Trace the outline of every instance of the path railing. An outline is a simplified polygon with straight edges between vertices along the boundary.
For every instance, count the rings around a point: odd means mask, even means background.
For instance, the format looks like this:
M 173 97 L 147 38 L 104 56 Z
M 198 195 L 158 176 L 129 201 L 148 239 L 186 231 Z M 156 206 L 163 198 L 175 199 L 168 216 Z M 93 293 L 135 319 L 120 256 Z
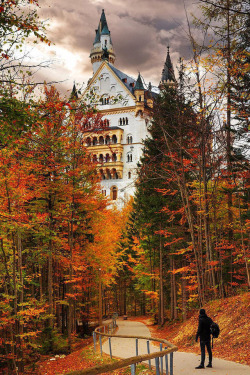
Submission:
M 160 375 L 164 373 L 173 375 L 173 353 L 179 349 L 177 347 L 166 340 L 151 337 L 139 336 L 119 335 L 113 334 L 116 327 L 116 320 L 113 320 L 110 324 L 97 327 L 93 333 L 94 349 L 95 353 L 99 345 L 101 355 L 102 355 L 102 337 L 107 337 L 109 341 L 109 349 L 111 360 L 112 358 L 112 337 L 117 338 L 124 338 L 135 339 L 135 356 L 114 362 L 109 364 L 100 365 L 83 370 L 79 370 L 67 373 L 66 375 L 95 375 L 109 372 L 129 366 L 131 367 L 131 375 L 135 375 L 136 371 L 136 364 L 141 362 L 148 361 L 149 369 L 152 369 L 152 365 L 151 360 L 155 359 L 155 369 L 156 375 Z M 138 340 L 147 340 L 147 350 L 148 354 L 138 355 Z M 159 351 L 150 353 L 150 341 L 160 342 Z M 97 335 L 99 335 L 99 344 L 97 339 Z M 164 369 L 163 362 L 165 362 L 165 371 Z

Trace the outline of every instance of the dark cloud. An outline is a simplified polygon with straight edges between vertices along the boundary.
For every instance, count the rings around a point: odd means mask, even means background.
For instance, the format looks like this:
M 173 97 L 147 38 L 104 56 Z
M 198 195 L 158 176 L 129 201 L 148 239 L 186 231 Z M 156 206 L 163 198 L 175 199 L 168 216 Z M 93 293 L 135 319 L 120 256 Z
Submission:
M 64 61 L 57 69 L 61 69 L 62 75 L 66 78 L 68 71 L 69 83 L 64 85 L 72 84 L 74 73 L 77 81 L 82 80 L 87 81 L 87 76 L 91 76 L 92 68 L 88 56 L 93 43 L 102 8 L 104 7 L 117 58 L 115 66 L 136 77 L 139 70 L 146 80 L 158 84 L 163 66 L 166 57 L 167 45 L 170 45 L 173 63 L 175 66 L 180 56 L 187 58 L 190 54 L 189 42 L 185 34 L 185 13 L 183 2 L 178 0 L 85 0 L 40 0 L 41 8 L 40 12 L 43 19 L 48 19 L 51 25 L 48 30 L 48 36 L 55 45 L 50 48 L 54 50 L 67 51 L 78 61 L 71 70 Z M 186 6 L 189 11 L 193 7 L 193 0 L 186 0 Z M 58 55 L 59 51 L 54 53 Z

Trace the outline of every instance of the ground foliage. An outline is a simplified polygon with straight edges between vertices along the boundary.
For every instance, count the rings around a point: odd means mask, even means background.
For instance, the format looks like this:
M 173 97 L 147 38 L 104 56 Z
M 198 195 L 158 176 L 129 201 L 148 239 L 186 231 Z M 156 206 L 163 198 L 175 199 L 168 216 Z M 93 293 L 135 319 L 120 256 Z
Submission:
M 249 320 L 250 308 L 250 303 L 249 292 L 238 296 L 226 298 L 222 300 L 214 300 L 204 305 L 207 315 L 211 317 L 215 322 L 219 324 L 220 330 L 220 334 L 218 338 L 214 340 L 213 355 L 216 357 L 241 363 L 250 365 L 250 345 L 249 334 L 250 324 Z M 189 313 L 189 318 L 184 322 L 166 322 L 163 328 L 159 328 L 147 319 L 152 336 L 166 339 L 177 345 L 180 351 L 200 353 L 200 344 L 195 342 L 195 337 L 198 325 L 198 320 L 199 310 L 194 310 Z

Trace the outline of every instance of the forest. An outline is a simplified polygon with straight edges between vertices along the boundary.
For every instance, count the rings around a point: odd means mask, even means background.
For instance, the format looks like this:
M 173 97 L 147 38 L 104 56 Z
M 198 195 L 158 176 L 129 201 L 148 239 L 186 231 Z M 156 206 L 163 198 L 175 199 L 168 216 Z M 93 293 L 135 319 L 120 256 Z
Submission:
M 66 99 L 58 92 L 55 85 L 34 83 L 33 73 L 39 67 L 24 64 L 19 52 L 27 41 L 49 44 L 44 24 L 38 17 L 36 0 L 1 0 L 0 8 L 0 251 L 0 369 L 7 369 L 9 374 L 24 374 L 26 365 L 35 362 L 44 354 L 70 353 L 77 337 L 84 337 L 91 334 L 91 324 L 101 317 L 109 317 L 116 312 L 120 315 L 148 315 L 162 328 L 165 322 L 185 321 L 194 310 L 211 301 L 247 293 L 250 287 L 249 252 L 249 139 L 249 47 L 250 13 L 248 0 L 236 0 L 200 1 L 200 19 L 186 15 L 187 35 L 192 51 L 190 60 L 179 60 L 177 81 L 164 86 L 154 104 L 149 138 L 145 139 L 143 156 L 139 164 L 135 196 L 120 210 L 110 206 L 109 198 L 102 196 L 98 171 L 87 150 L 85 132 L 88 124 L 101 133 L 106 130 L 101 116 L 92 103 L 86 104 L 86 98 L 73 92 Z

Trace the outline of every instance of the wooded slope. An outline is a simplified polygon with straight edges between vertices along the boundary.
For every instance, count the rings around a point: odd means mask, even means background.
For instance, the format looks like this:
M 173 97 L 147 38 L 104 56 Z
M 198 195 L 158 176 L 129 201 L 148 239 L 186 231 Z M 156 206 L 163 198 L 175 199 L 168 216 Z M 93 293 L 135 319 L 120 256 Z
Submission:
M 204 305 L 208 316 L 210 316 L 217 324 L 218 322 L 221 331 L 219 337 L 214 341 L 213 356 L 233 361 L 250 365 L 250 338 L 249 334 L 250 328 L 250 293 L 245 293 L 245 294 L 221 300 L 212 301 Z M 153 326 L 150 327 L 154 335 L 167 339 L 178 346 L 179 350 L 183 351 L 200 353 L 200 344 L 195 342 L 195 335 L 197 330 L 199 310 L 193 312 L 191 317 L 184 323 L 169 323 L 165 324 L 164 328 L 160 330 Z

